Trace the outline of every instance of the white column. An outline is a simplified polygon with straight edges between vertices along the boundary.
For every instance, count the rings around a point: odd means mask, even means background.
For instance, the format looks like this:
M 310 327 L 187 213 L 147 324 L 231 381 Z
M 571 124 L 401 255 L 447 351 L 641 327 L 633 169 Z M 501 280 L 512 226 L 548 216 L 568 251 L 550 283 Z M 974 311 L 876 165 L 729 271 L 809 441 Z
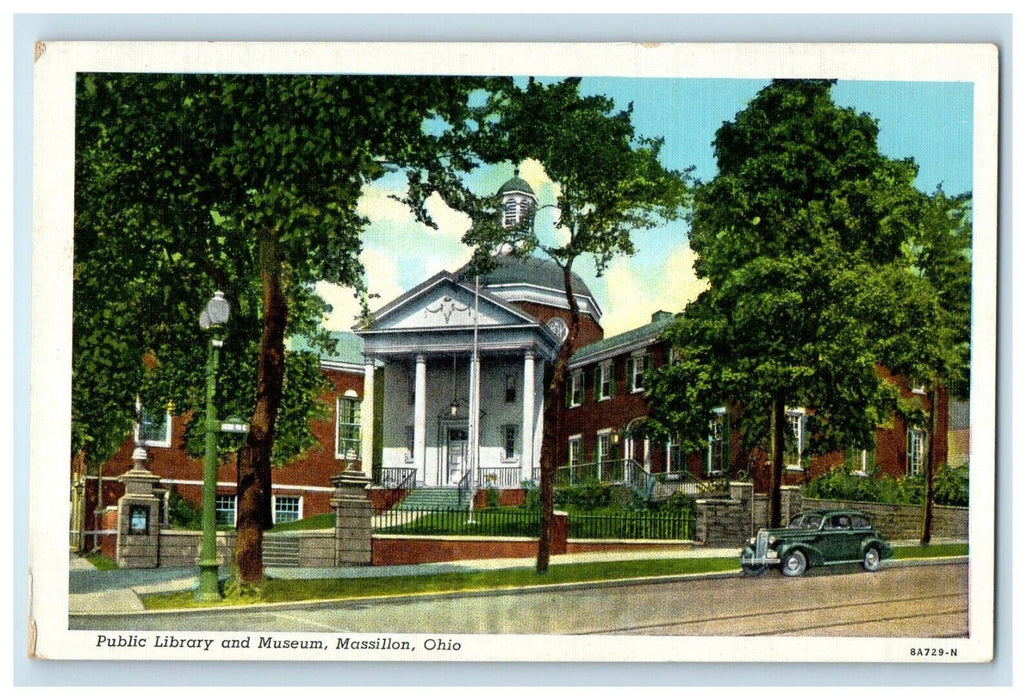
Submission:
M 364 372 L 363 394 L 360 412 L 361 432 L 361 453 L 360 457 L 363 474 L 371 479 L 374 460 L 374 447 L 375 397 L 374 374 L 375 366 L 373 357 L 367 355 L 365 359 Z
M 525 479 L 531 478 L 533 466 L 535 378 L 536 374 L 534 352 L 526 351 L 524 357 L 524 366 L 522 408 L 522 417 L 521 436 L 522 440 L 521 455 L 521 476 Z
M 424 355 L 418 353 L 416 360 L 414 396 L 414 421 L 413 460 L 418 480 L 426 481 L 425 467 L 426 463 L 426 361 Z

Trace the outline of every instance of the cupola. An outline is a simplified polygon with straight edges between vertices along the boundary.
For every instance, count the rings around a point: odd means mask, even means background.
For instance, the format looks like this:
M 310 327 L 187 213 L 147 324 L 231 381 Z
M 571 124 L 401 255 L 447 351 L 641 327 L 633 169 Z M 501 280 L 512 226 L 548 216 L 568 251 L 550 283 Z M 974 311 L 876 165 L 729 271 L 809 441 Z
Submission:
M 503 185 L 498 192 L 502 207 L 502 228 L 513 228 L 519 226 L 533 226 L 534 215 L 537 207 L 537 197 L 528 183 L 519 176 L 519 169 L 516 169 L 512 178 Z

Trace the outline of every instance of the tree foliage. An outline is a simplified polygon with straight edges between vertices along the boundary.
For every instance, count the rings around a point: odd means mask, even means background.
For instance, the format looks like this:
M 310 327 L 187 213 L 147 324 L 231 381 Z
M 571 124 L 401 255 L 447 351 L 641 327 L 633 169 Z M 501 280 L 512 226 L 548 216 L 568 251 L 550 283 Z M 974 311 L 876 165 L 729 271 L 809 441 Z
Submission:
M 73 409 L 73 449 L 95 464 L 109 457 L 135 420 L 134 397 L 139 394 L 148 410 L 161 412 L 170 401 L 178 412 L 200 413 L 206 338 L 197 325 L 198 314 L 216 288 L 225 292 L 232 309 L 223 356 L 218 402 L 221 411 L 250 417 L 251 428 L 239 458 L 238 561 L 243 576 L 254 582 L 261 575 L 260 530 L 270 524 L 270 463 L 287 461 L 314 444 L 307 423 L 319 410 L 313 399 L 322 386 L 316 355 L 284 354 L 284 338 L 300 333 L 316 348 L 327 349 L 328 336 L 317 327 L 324 305 L 314 292 L 315 281 L 326 280 L 363 292 L 360 233 L 368 222 L 355 209 L 363 187 L 394 167 L 441 172 L 463 165 L 462 155 L 449 159 L 467 125 L 469 92 L 486 82 L 478 79 L 363 76 L 80 74 L 77 80 Z M 435 136 L 426 127 L 429 120 L 445 126 Z
M 775 80 L 715 134 L 718 176 L 697 188 L 690 243 L 698 255 L 695 271 L 711 285 L 671 326 L 667 335 L 680 361 L 649 376 L 646 394 L 654 409 L 653 432 L 683 434 L 685 445 L 705 445 L 713 408 L 732 403 L 745 448 L 767 448 L 771 462 L 772 520 L 780 518 L 779 489 L 784 452 L 786 406 L 808 406 L 809 451 L 873 447 L 874 431 L 895 412 L 915 423 L 921 416 L 877 370 L 878 365 L 906 375 L 926 377 L 957 359 L 948 348 L 966 332 L 945 330 L 941 297 L 947 277 L 957 290 L 954 270 L 929 275 L 925 262 L 939 255 L 933 240 L 944 234 L 935 219 L 943 214 L 944 195 L 925 196 L 912 185 L 918 168 L 911 159 L 893 160 L 878 152 L 878 124 L 869 116 L 833 104 L 830 80 Z
M 572 286 L 572 265 L 583 256 L 591 256 L 600 275 L 615 255 L 631 255 L 635 249 L 631 234 L 649 230 L 686 215 L 688 199 L 687 173 L 667 170 L 660 161 L 662 139 L 637 137 L 632 121 L 632 105 L 619 111 L 609 97 L 581 95 L 579 79 L 570 78 L 547 85 L 531 78 L 523 88 L 513 85 L 493 93 L 479 111 L 481 127 L 473 138 L 474 149 L 486 162 L 520 162 L 529 158 L 541 164 L 550 180 L 559 186 L 559 194 L 554 204 L 553 232 L 530 226 L 502 229 L 497 204 L 486 206 L 486 201 L 449 196 L 447 201 L 469 213 L 473 223 L 463 241 L 475 247 L 475 264 L 487 269 L 493 252 L 504 246 L 514 255 L 541 254 L 562 268 L 568 308 L 569 331 L 546 380 L 541 499 L 543 520 L 537 567 L 543 574 L 548 567 L 553 502 L 552 477 L 559 458 L 555 451 L 554 429 L 562 401 L 566 367 L 580 332 L 580 317 Z

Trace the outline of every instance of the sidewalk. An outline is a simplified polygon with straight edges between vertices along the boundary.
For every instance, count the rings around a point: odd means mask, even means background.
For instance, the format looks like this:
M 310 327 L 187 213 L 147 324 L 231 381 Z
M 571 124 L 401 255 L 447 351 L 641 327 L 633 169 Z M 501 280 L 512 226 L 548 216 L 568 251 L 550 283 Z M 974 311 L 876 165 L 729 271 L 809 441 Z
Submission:
M 145 610 L 138 596 L 143 594 L 166 593 L 191 590 L 197 584 L 197 568 L 124 569 L 101 571 L 79 556 L 71 554 L 69 565 L 69 610 L 71 614 L 107 614 Z M 281 579 L 368 578 L 401 576 L 405 577 L 535 567 L 535 558 L 504 558 L 386 566 L 355 566 L 324 568 L 290 567 L 268 567 L 265 572 L 269 577 Z M 550 564 L 561 564 L 672 558 L 705 557 L 737 557 L 740 549 L 712 548 L 679 548 L 649 550 L 601 552 L 555 555 L 550 558 Z M 229 569 L 220 569 L 220 576 L 228 575 Z

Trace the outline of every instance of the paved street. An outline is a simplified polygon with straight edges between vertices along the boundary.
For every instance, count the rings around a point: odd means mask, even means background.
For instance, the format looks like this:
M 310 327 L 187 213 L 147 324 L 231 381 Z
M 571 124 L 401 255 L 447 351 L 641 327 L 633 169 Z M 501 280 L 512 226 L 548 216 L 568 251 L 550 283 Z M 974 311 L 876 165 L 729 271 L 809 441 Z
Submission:
M 964 637 L 968 634 L 968 572 L 966 563 L 890 567 L 873 574 L 859 572 L 855 566 L 815 570 L 796 580 L 772 572 L 757 580 L 738 576 L 670 582 L 599 585 L 562 589 L 428 597 L 381 601 L 339 602 L 303 606 L 157 615 L 75 616 L 69 621 L 72 629 L 369 632 L 522 634 L 527 633 L 648 635 L 751 635 Z

